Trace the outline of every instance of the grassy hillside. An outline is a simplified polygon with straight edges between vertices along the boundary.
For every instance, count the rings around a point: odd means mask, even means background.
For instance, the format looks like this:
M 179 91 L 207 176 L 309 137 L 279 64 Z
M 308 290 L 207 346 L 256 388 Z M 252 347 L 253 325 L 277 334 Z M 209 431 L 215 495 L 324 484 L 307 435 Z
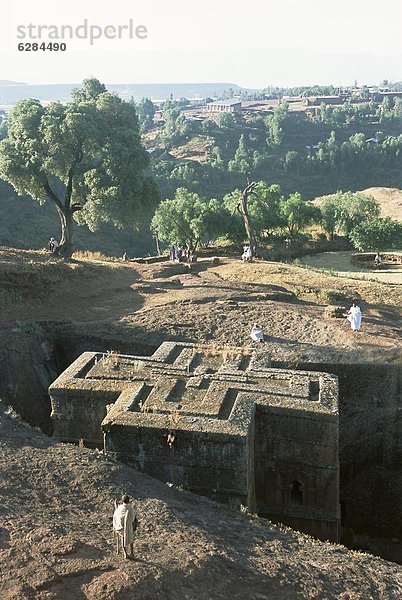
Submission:
M 241 114 L 222 122 L 222 114 L 207 120 L 202 112 L 193 111 L 184 123 L 179 117 L 172 126 L 170 108 L 165 114 L 167 125 L 160 121 L 144 136 L 144 140 L 153 157 L 153 170 L 163 197 L 171 197 L 178 186 L 185 187 L 206 197 L 219 198 L 244 184 L 248 178 L 279 184 L 286 195 L 299 190 L 306 200 L 341 189 L 354 191 L 375 186 L 402 188 L 401 152 L 402 140 L 400 135 L 401 117 L 394 115 L 382 121 L 376 107 L 356 105 L 333 110 L 333 120 L 322 111 L 313 116 L 302 111 L 293 112 L 279 106 L 259 113 L 245 109 Z
M 143 136 L 143 140 L 152 158 L 151 165 L 153 174 L 163 199 L 173 197 L 178 187 L 184 187 L 205 197 L 221 199 L 225 194 L 243 187 L 248 178 L 280 185 L 285 196 L 298 190 L 306 200 L 333 193 L 338 190 L 353 191 L 370 188 L 394 188 L 394 192 L 375 192 L 383 204 L 393 208 L 383 210 L 383 214 L 397 215 L 402 205 L 397 189 L 402 187 L 402 137 L 400 133 L 400 118 L 395 114 L 382 122 L 378 114 L 369 114 L 369 107 L 356 106 L 344 108 L 339 123 L 324 115 L 312 117 L 302 112 L 286 112 L 279 106 L 262 115 L 245 110 L 228 124 L 221 123 L 217 117 L 211 120 L 198 116 L 196 120 L 187 119 L 170 108 Z M 51 205 L 40 206 L 28 198 L 18 198 L 10 187 L 0 180 L 0 244 L 23 248 L 43 248 L 50 237 L 60 238 L 57 214 Z M 155 245 L 147 225 L 142 231 L 122 230 L 104 224 L 97 233 L 91 233 L 87 227 L 76 227 L 75 240 L 76 248 L 102 252 L 107 255 L 120 256 L 126 251 L 130 257 L 155 253 Z
M 397 220 L 402 220 L 402 190 L 400 189 L 381 187 L 374 187 L 363 190 L 362 193 L 373 196 L 380 205 L 381 209 L 381 215 L 385 217 L 390 217 Z

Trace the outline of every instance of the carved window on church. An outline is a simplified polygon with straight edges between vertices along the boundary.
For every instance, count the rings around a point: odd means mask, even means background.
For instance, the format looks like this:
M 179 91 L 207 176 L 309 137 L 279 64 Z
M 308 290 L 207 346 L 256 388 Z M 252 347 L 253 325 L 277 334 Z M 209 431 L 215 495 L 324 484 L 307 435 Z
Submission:
M 294 505 L 304 506 L 304 488 L 303 484 L 299 481 L 295 480 L 291 482 L 290 487 L 290 503 Z

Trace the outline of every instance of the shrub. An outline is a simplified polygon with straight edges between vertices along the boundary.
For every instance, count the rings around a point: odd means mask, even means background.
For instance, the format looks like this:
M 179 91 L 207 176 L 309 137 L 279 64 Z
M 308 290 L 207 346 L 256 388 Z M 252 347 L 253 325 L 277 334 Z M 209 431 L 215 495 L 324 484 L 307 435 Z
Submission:
M 393 248 L 400 248 L 402 245 L 402 223 L 394 220 L 388 217 L 384 218 L 376 217 L 362 222 L 354 228 L 352 230 L 349 235 L 350 240 L 356 249 L 362 251 L 370 250 L 375 251 L 381 251 Z

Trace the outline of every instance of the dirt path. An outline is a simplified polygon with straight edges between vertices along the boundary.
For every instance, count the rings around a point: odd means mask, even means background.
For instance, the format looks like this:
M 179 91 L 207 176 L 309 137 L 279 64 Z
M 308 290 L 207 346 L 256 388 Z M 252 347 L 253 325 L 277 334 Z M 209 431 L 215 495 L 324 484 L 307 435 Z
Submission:
M 275 360 L 296 360 L 296 354 L 304 361 L 314 361 L 325 354 L 329 361 L 335 356 L 352 357 L 356 360 L 398 360 L 401 345 L 399 313 L 395 305 L 398 294 L 397 286 L 390 287 L 377 283 L 332 277 L 290 265 L 261 262 L 246 264 L 230 259 L 221 259 L 216 266 L 204 259 L 190 270 L 186 265 L 174 263 L 158 263 L 154 265 L 99 263 L 86 273 L 84 263 L 73 265 L 78 270 L 84 266 L 84 271 L 80 278 L 69 272 L 52 287 L 45 301 L 20 304 L 1 317 L 1 323 L 6 326 L 19 321 L 71 321 L 80 332 L 83 326 L 90 333 L 114 332 L 130 340 L 142 334 L 151 344 L 157 344 L 166 339 L 179 339 L 204 342 L 209 341 L 232 345 L 249 345 L 251 325 L 257 321 L 264 329 Z M 344 320 L 324 318 L 324 312 L 326 303 L 325 289 L 335 287 L 348 298 L 362 296 L 363 324 L 361 332 L 353 334 Z
M 245 265 L 226 259 L 221 264 L 196 273 L 176 276 L 177 285 L 172 287 L 172 281 L 156 279 L 148 280 L 149 286 L 143 306 L 134 313 L 123 317 L 119 322 L 127 331 L 140 329 L 149 332 L 156 343 L 164 339 L 182 339 L 199 342 L 215 342 L 231 345 L 250 345 L 250 331 L 253 323 L 258 322 L 264 329 L 274 360 L 300 360 L 304 361 L 341 360 L 397 360 L 401 343 L 399 314 L 397 310 L 381 308 L 363 301 L 363 326 L 360 332 L 354 334 L 346 320 L 324 318 L 325 302 L 308 286 L 310 281 L 316 289 L 322 280 L 314 273 L 300 269 L 295 280 L 295 269 L 291 266 L 268 263 Z M 352 297 L 361 288 L 364 299 L 367 283 L 357 285 L 357 289 L 352 288 L 356 283 L 346 279 L 343 284 L 347 295 Z M 304 275 L 304 285 L 300 286 L 298 279 Z M 163 289 L 164 282 L 170 284 L 167 289 Z
M 392 284 L 402 284 L 402 264 L 398 265 L 382 266 L 381 269 L 362 269 L 351 263 L 351 256 L 355 252 L 326 252 L 313 255 L 305 256 L 300 259 L 300 263 L 319 269 L 324 269 L 332 271 L 340 276 L 347 277 L 349 273 L 352 277 L 365 280 L 372 280 Z

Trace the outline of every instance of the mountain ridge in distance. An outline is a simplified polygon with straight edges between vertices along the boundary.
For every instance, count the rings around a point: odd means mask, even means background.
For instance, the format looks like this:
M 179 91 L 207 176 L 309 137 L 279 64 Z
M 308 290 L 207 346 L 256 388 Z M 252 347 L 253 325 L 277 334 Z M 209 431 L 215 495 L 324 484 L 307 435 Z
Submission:
M 28 85 L 24 82 L 18 82 L 10 80 L 0 80 L 0 86 L 23 86 Z
M 220 96 L 227 88 L 232 88 L 236 93 L 249 89 L 241 87 L 236 84 L 223 82 L 219 83 L 188 83 L 122 84 L 105 84 L 108 90 L 116 93 L 124 99 L 132 97 L 139 99 L 143 97 L 149 97 L 154 100 L 163 100 L 168 99 L 172 96 L 177 99 L 183 97 L 191 99 L 212 96 Z M 80 88 L 83 84 L 30 84 L 11 82 L 4 83 L 0 79 L 0 104 L 13 104 L 19 100 L 31 97 L 43 101 L 57 101 L 66 102 L 70 100 L 71 92 L 74 88 Z

